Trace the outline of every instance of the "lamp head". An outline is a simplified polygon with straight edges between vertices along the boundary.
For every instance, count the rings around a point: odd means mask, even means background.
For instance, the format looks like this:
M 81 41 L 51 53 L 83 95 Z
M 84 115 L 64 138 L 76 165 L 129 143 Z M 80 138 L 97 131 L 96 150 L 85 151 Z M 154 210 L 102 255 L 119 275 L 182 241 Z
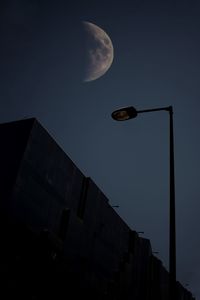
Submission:
M 114 120 L 119 121 L 125 121 L 136 117 L 137 115 L 137 111 L 134 107 L 130 106 L 131 107 L 127 107 L 116 110 L 111 114 L 113 115 L 111 115 Z

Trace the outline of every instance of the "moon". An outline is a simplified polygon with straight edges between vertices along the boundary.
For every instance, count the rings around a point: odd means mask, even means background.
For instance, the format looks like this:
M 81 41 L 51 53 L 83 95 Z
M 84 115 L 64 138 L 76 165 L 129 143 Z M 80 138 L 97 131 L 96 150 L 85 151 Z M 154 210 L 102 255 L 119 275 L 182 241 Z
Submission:
M 106 73 L 110 67 L 113 61 L 114 55 L 114 51 L 111 39 L 110 38 L 105 31 L 96 25 L 92 23 L 84 21 L 83 23 L 84 27 L 84 31 L 86 32 L 86 59 L 85 72 L 83 82 L 89 82 L 97 79 Z

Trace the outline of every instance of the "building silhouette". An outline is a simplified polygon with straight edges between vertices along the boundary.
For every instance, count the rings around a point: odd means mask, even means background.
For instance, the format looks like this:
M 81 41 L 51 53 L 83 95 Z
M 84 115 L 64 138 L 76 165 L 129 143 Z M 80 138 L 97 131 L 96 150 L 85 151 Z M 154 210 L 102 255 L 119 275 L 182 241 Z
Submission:
M 82 298 L 102 300 L 169 300 L 168 293 L 168 273 L 159 259 L 152 254 L 150 240 L 141 237 L 124 222 L 109 203 L 108 199 L 89 177 L 85 177 L 82 173 L 35 118 L 7 123 L 0 124 L 0 138 L 1 142 L 0 153 L 0 198 L 1 264 L 0 268 L 1 276 L 1 292 L 5 299 L 73 299 Z M 177 300 L 190 300 L 194 299 L 190 292 L 177 281 Z

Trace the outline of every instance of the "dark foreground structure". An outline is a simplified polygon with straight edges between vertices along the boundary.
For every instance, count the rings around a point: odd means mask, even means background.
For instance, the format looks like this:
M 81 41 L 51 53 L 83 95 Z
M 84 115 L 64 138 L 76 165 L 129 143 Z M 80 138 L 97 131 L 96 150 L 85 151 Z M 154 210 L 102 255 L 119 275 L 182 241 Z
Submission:
M 135 231 L 130 229 L 110 205 L 106 197 L 90 178 L 85 177 L 36 119 L 28 119 L 0 125 L 0 139 L 1 143 L 0 152 L 0 223 L 1 239 L 0 256 L 1 294 L 3 299 L 40 300 L 82 299 L 109 300 L 169 300 L 168 293 L 169 276 L 161 261 L 152 254 L 151 245 L 149 240 L 138 236 Z M 192 294 L 177 281 L 177 300 L 193 300 Z

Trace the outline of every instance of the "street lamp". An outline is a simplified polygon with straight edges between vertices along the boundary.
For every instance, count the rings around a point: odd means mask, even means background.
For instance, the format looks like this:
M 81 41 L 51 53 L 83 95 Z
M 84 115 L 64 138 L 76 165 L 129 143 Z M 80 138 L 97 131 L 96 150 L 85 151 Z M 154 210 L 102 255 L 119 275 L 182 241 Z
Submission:
M 169 223 L 169 276 L 170 282 L 169 286 L 170 290 L 170 300 L 176 300 L 176 233 L 175 210 L 175 186 L 174 163 L 174 147 L 173 124 L 173 110 L 172 106 L 158 108 L 141 110 L 137 110 L 131 106 L 115 110 L 112 114 L 112 118 L 117 121 L 126 121 L 135 118 L 138 114 L 148 112 L 163 111 L 167 111 L 169 114 L 169 152 L 170 158 L 169 156 L 170 174 L 170 197 L 169 206 L 170 204 L 169 212 L 170 216 Z

